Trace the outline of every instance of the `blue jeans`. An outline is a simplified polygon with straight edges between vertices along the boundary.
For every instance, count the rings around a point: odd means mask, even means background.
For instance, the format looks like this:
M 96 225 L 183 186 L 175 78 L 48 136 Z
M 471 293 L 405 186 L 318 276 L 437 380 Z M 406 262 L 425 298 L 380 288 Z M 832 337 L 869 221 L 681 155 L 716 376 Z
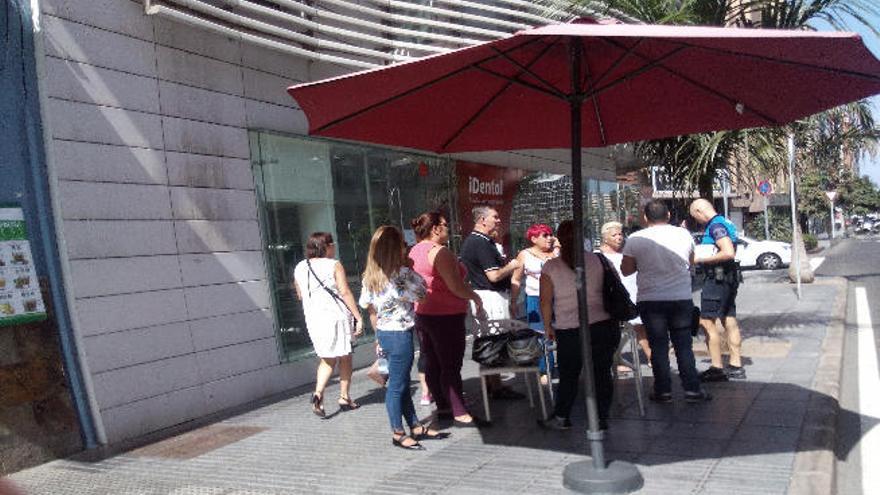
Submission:
M 645 328 L 652 353 L 651 359 L 654 377 L 654 393 L 659 394 L 671 393 L 671 375 L 669 359 L 669 345 L 671 340 L 676 356 L 679 373 L 683 389 L 688 392 L 701 392 L 700 381 L 696 368 L 692 346 L 691 325 L 693 302 L 689 300 L 659 301 L 644 301 L 637 304 Z
M 540 333 L 538 339 L 543 351 L 546 344 L 543 334 L 544 330 L 544 324 L 540 313 L 539 296 L 526 296 L 526 315 L 528 324 L 530 328 Z M 555 365 L 553 352 L 549 353 L 543 352 L 538 361 L 538 366 L 540 373 L 545 374 L 552 375 L 555 369 Z M 547 363 L 548 359 L 545 359 L 545 354 L 549 359 L 549 368 Z
M 380 329 L 376 332 L 379 343 L 385 353 L 388 364 L 388 378 L 386 384 L 386 392 L 385 401 L 391 427 L 394 432 L 404 432 L 402 419 L 412 428 L 418 421 L 409 387 L 411 370 L 414 359 L 413 329 L 402 331 L 384 331 Z

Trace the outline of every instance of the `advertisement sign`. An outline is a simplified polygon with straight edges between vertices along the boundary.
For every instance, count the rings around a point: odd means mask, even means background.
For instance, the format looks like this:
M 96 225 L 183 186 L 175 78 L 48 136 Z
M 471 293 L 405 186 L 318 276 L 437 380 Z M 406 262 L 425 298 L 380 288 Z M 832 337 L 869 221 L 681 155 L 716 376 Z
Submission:
M 459 218 L 461 226 L 461 233 L 464 237 L 473 230 L 472 208 L 476 206 L 487 205 L 497 210 L 501 219 L 501 233 L 503 237 L 502 244 L 506 247 L 510 246 L 510 238 L 508 230 L 511 223 L 513 200 L 525 171 L 517 169 L 498 167 L 459 161 L 456 165 L 457 186 L 458 192 Z
M 42 320 L 46 318 L 45 308 L 36 273 L 27 236 L 22 208 L 15 207 L 0 207 L 0 326 L 4 326 Z

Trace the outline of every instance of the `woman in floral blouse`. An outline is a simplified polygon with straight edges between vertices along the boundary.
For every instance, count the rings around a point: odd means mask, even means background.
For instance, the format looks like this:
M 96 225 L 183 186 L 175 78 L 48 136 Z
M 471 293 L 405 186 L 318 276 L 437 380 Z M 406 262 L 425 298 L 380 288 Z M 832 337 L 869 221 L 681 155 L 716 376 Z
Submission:
M 380 345 L 386 354 L 388 365 L 388 378 L 386 392 L 386 406 L 392 431 L 392 445 L 406 449 L 423 450 L 418 440 L 444 438 L 449 434 L 440 433 L 419 422 L 409 389 L 409 380 L 414 357 L 413 330 L 415 317 L 414 304 L 425 298 L 426 290 L 424 279 L 409 268 L 405 242 L 399 230 L 391 226 L 381 226 L 374 234 L 371 241 L 359 304 L 368 311 Z M 403 424 L 405 420 L 412 433 L 407 437 Z

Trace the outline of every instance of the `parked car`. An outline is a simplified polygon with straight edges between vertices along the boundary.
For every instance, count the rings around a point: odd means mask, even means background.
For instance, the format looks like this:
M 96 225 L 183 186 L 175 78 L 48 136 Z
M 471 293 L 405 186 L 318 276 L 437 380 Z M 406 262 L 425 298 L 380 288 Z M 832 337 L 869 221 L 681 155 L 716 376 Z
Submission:
M 791 243 L 769 240 L 767 241 L 757 240 L 747 236 L 740 235 L 737 242 L 735 259 L 739 262 L 741 267 L 756 267 L 761 269 L 770 270 L 779 268 L 791 264 Z M 695 242 L 699 244 L 702 238 L 703 233 L 694 233 Z

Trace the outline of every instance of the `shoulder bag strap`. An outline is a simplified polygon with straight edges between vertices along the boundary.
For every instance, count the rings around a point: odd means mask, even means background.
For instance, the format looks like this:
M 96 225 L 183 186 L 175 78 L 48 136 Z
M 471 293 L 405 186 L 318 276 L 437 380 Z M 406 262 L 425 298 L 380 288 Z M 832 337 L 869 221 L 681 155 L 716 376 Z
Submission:
M 309 269 L 312 274 L 316 279 L 321 286 L 329 294 L 339 303 L 350 313 L 352 312 L 348 307 L 343 299 L 337 294 L 326 286 L 318 276 L 311 265 L 309 260 L 307 258 L 306 262 Z

